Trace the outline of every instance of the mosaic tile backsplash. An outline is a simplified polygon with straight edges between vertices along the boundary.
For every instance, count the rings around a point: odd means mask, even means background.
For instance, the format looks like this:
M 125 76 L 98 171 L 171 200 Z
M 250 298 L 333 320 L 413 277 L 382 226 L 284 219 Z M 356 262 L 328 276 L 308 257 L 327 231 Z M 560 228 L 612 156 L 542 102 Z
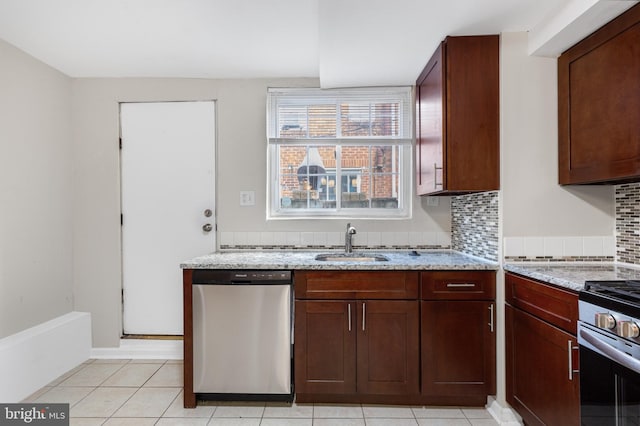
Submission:
M 616 253 L 617 261 L 633 264 L 640 265 L 640 183 L 616 185 L 615 198 L 616 222 Z
M 498 261 L 498 252 L 499 196 L 498 191 L 452 197 L 451 205 L 452 249 L 492 261 Z

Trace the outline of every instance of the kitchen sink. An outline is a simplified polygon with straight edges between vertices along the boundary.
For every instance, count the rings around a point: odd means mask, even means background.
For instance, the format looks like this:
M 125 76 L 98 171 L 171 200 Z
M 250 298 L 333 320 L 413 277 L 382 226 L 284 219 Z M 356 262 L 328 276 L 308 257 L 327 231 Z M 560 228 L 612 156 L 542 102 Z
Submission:
M 358 262 L 364 262 L 387 261 L 389 260 L 386 256 L 378 254 L 360 253 L 329 253 L 327 254 L 320 254 L 316 255 L 315 259 L 319 261 L 335 261 Z

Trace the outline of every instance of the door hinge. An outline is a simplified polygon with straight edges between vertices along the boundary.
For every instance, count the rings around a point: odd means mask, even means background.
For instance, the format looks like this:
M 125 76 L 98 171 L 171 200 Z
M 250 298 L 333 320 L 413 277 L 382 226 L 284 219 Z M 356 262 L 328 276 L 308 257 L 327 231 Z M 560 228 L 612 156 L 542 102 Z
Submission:
M 119 148 L 121 151 L 122 147 L 122 138 L 119 138 Z
M 124 288 L 122 288 L 121 291 L 121 299 L 123 305 L 124 303 Z
M 121 212 L 120 219 L 121 227 L 123 224 L 123 215 Z

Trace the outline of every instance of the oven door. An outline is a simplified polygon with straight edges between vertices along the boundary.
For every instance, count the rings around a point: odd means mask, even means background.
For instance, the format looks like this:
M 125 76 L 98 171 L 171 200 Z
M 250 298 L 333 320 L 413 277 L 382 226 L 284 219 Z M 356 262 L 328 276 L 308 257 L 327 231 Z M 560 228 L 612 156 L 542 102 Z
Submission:
M 584 323 L 579 323 L 578 339 L 580 347 L 580 377 L 581 419 L 582 425 L 588 426 L 623 425 L 636 426 L 640 425 L 640 346 L 621 339 L 611 333 L 607 333 Z

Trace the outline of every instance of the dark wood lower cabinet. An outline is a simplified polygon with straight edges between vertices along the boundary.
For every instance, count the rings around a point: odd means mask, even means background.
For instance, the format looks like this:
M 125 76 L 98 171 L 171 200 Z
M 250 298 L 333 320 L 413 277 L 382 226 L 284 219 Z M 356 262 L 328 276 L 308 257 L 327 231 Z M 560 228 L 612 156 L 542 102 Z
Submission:
M 532 315 L 506 304 L 506 338 L 507 400 L 522 417 L 527 425 L 568 426 L 579 424 L 579 374 L 570 372 L 570 368 L 578 370 L 579 359 L 577 351 L 573 348 L 578 346 L 574 335 L 568 333 Z
M 354 302 L 346 301 L 295 301 L 295 390 L 297 394 L 304 393 L 335 394 L 352 393 L 356 392 L 356 344 L 353 319 L 348 316 L 355 308 Z
M 297 402 L 398 404 L 411 405 L 485 405 L 488 395 L 495 394 L 495 335 L 491 328 L 495 294 L 495 271 L 359 271 L 297 271 L 295 276 L 296 288 L 294 339 L 295 392 Z
M 418 394 L 419 388 L 419 306 L 417 301 L 361 301 L 357 302 L 357 393 L 368 394 L 403 395 Z
M 319 395 L 335 395 L 325 401 L 339 401 L 343 395 L 348 402 L 353 395 L 419 395 L 419 301 L 392 301 L 380 300 L 334 301 L 297 300 L 295 323 L 295 384 L 298 401 L 305 401 L 305 395 L 313 394 L 316 401 Z
M 429 404 L 449 404 L 484 405 L 487 401 L 487 395 L 495 394 L 495 336 L 493 320 L 494 316 L 494 304 L 490 301 L 422 301 L 421 309 L 422 363 L 422 394 L 426 396 Z

